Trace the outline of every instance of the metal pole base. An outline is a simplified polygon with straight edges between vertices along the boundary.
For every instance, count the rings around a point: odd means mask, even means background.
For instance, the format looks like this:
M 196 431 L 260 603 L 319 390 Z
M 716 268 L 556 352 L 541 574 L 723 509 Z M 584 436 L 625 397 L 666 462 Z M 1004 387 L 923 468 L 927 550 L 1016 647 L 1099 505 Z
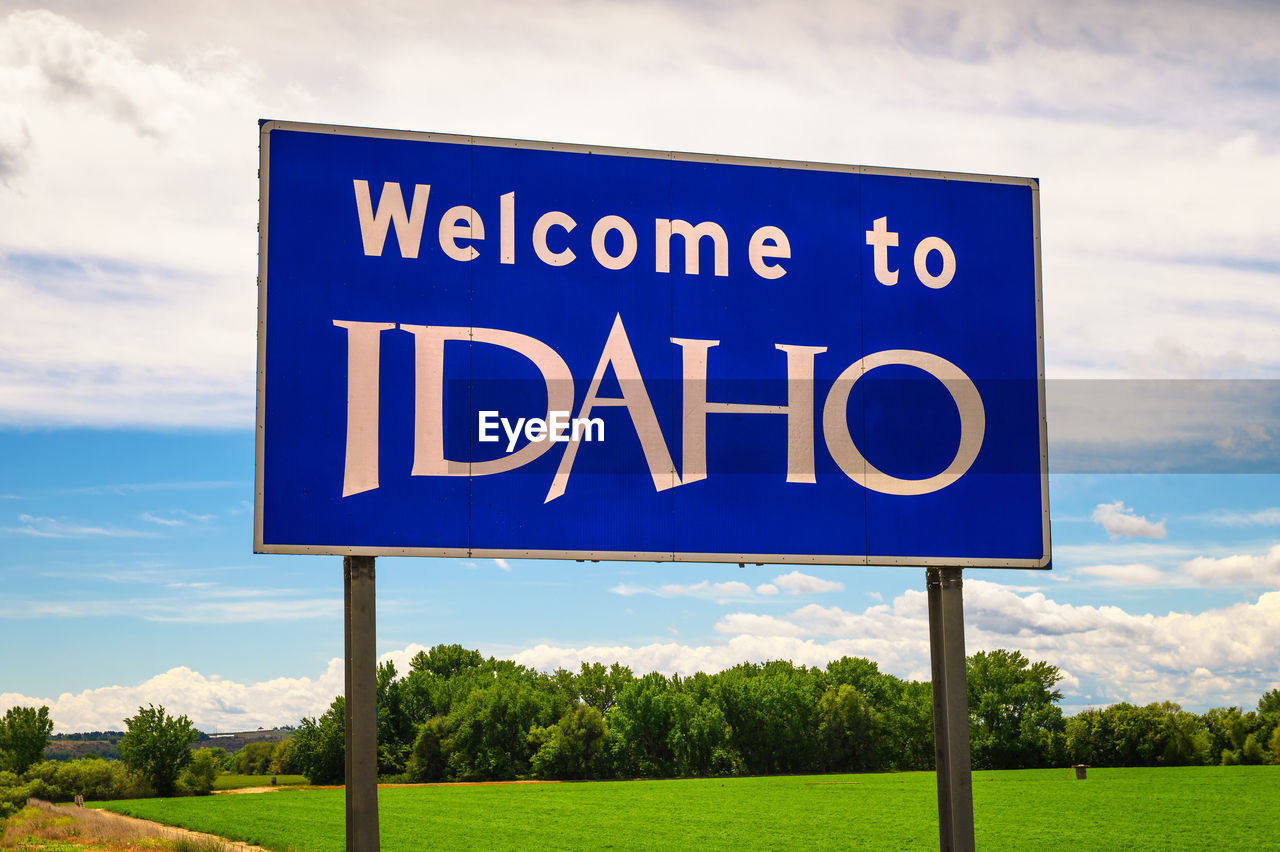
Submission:
M 968 705 L 964 635 L 961 568 L 926 568 L 930 633 L 935 744 L 937 775 L 940 849 L 946 852 L 968 852 L 975 848 L 972 796 Z
M 345 688 L 345 751 L 346 849 L 350 852 L 377 852 L 379 845 L 377 797 L 376 656 L 375 558 L 367 556 L 344 556 Z

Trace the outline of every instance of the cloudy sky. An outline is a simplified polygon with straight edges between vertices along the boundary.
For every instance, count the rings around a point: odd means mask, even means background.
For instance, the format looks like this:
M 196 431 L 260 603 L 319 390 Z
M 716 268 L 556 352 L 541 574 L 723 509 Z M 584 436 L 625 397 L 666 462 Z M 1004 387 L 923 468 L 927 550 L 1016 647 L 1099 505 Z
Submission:
M 969 649 L 1009 647 L 1061 667 L 1066 707 L 1171 699 L 1191 708 L 1253 703 L 1280 682 L 1275 650 L 1280 644 L 1280 400 L 1280 239 L 1273 202 L 1280 181 L 1280 8 L 1271 3 L 855 3 L 740 2 L 164 3 L 55 3 L 0 11 L 0 641 L 0 704 L 49 703 L 60 731 L 115 727 L 141 703 L 160 702 L 213 731 L 289 723 L 320 711 L 341 687 L 341 559 L 251 555 L 258 118 L 269 118 L 764 157 L 1033 176 L 1041 179 L 1045 328 L 1050 405 L 1054 571 L 970 571 L 965 586 Z M 379 649 L 401 662 L 418 647 L 453 641 L 545 668 L 593 659 L 679 673 L 783 656 L 809 665 L 856 653 L 901 676 L 925 678 L 929 666 L 922 570 L 907 569 L 392 559 L 379 560 Z

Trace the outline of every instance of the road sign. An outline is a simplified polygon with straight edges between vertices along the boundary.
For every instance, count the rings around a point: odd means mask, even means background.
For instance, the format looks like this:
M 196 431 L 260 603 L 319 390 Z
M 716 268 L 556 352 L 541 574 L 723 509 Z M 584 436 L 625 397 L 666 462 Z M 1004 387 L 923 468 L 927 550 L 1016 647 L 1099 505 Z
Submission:
M 1014 567 L 1048 567 L 1049 545 L 1037 182 L 1029 179 L 791 162 L 274 122 L 262 123 L 256 552 Z

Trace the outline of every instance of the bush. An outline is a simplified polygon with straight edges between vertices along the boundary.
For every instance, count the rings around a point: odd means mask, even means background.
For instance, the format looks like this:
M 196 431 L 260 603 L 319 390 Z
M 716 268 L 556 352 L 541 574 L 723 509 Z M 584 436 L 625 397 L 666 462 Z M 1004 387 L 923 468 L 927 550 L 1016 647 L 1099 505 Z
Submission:
M 1241 755 L 1239 751 L 1224 749 L 1221 756 L 1221 766 L 1229 766 L 1240 765 L 1241 761 Z
M 1249 733 L 1246 738 L 1241 751 L 1241 762 L 1245 764 L 1254 765 L 1262 764 L 1266 762 L 1266 756 L 1255 734 Z
M 293 758 L 296 765 L 312 784 L 342 784 L 345 778 L 345 702 L 343 696 L 337 696 L 327 712 L 318 719 L 304 718 L 293 736 Z
M 211 791 L 218 772 L 218 759 L 211 749 L 206 748 L 195 751 L 189 764 L 183 769 L 178 778 L 177 785 L 180 792 L 191 795 L 208 795 Z
M 446 762 L 443 745 L 445 737 L 444 718 L 434 717 L 420 725 L 408 762 L 406 774 L 412 782 L 433 782 L 443 780 L 445 776 Z
M 235 754 L 237 770 L 240 774 L 251 775 L 263 775 L 268 773 L 276 746 L 273 742 L 253 742 L 245 745 Z
M 141 777 L 130 771 L 122 763 L 93 757 L 67 761 L 45 761 L 30 768 L 24 777 L 27 782 L 39 782 L 43 791 L 36 795 L 54 802 L 67 802 L 82 794 L 86 800 L 102 801 L 150 796 L 151 791 Z
M 0 777 L 0 820 L 6 819 L 23 808 L 28 798 L 34 796 L 44 798 L 45 794 L 44 785 L 38 780 L 23 784 L 7 785 Z M 18 777 L 12 773 L 6 772 L 0 774 L 2 776 Z

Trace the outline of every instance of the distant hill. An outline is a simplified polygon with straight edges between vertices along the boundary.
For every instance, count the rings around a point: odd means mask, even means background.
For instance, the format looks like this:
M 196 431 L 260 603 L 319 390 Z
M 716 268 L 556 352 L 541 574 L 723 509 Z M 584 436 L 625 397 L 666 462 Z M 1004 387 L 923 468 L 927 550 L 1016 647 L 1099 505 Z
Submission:
M 201 734 L 201 739 L 195 744 L 194 748 L 219 747 L 230 753 L 236 752 L 246 745 L 256 742 L 279 742 L 290 737 L 294 732 L 292 728 L 276 728 L 233 733 Z
M 101 732 L 96 731 L 84 733 L 54 734 L 43 753 L 46 760 L 69 760 L 93 755 L 108 759 L 120 759 L 118 744 L 125 732 L 113 731 Z M 274 728 L 252 731 L 210 734 L 202 733 L 192 748 L 219 747 L 232 754 L 252 742 L 280 742 L 293 734 L 293 728 Z

